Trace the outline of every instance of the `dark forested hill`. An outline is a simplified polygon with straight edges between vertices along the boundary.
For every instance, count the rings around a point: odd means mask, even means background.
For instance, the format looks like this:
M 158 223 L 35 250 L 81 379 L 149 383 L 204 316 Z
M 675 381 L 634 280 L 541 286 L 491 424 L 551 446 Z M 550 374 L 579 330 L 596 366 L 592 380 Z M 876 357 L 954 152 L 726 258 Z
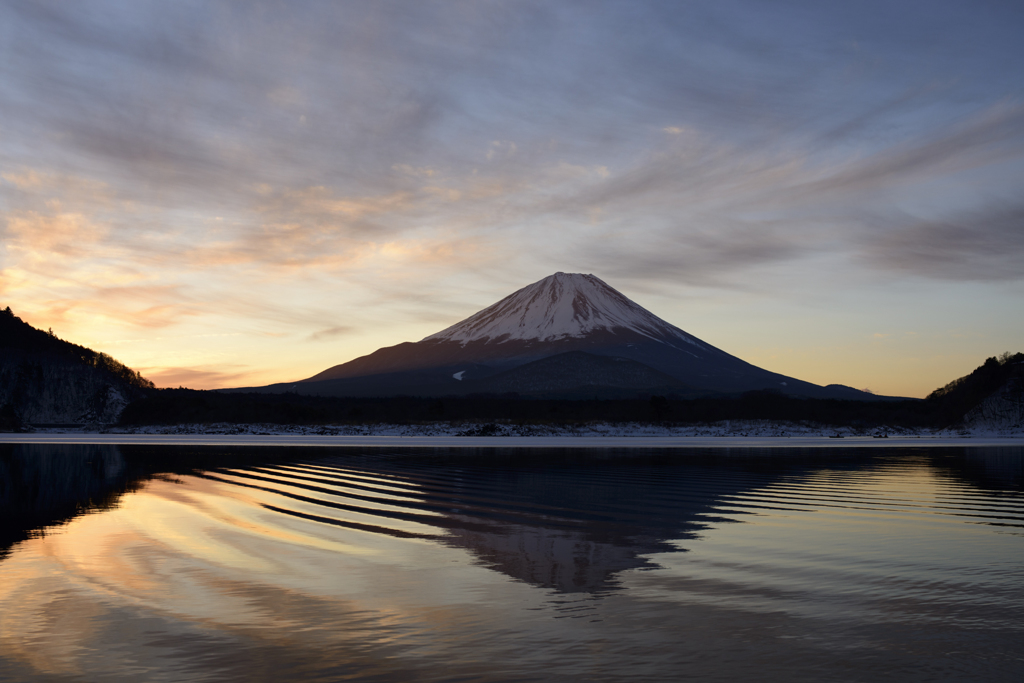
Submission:
M 931 393 L 926 400 L 935 414 L 947 424 L 955 424 L 963 421 L 967 426 L 1003 429 L 1024 425 L 1024 353 L 1012 354 L 1008 352 L 998 357 L 992 357 L 968 375 L 955 380 Z
M 106 354 L 59 339 L 52 332 L 37 329 L 18 318 L 9 307 L 0 311 L 0 428 L 10 428 L 22 423 L 65 423 L 116 422 L 125 406 L 132 400 L 141 396 L 144 390 L 153 388 L 153 384 L 136 372 Z

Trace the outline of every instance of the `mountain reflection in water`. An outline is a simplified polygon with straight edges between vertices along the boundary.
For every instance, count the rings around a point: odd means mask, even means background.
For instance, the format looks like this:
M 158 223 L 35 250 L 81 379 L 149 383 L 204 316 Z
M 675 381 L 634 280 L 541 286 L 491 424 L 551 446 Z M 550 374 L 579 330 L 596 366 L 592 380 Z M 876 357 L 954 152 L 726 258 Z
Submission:
M 1024 635 L 1024 456 L 1020 450 L 928 449 L 793 451 L 368 450 L 34 445 L 0 447 L 0 680 L 557 680 L 765 679 L 790 680 L 1018 680 L 1024 673 L 1020 644 Z

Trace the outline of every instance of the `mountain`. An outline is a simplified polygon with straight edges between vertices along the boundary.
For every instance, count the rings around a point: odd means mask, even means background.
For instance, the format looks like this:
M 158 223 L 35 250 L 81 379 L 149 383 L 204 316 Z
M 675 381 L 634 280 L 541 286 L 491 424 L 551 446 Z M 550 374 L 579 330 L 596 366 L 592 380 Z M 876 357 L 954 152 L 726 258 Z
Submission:
M 436 395 L 484 393 L 584 397 L 660 392 L 681 396 L 739 393 L 766 389 L 796 396 L 869 400 L 883 398 L 838 385 L 823 387 L 758 368 L 711 345 L 654 315 L 593 275 L 556 273 L 521 289 L 460 322 L 417 342 L 401 343 L 333 367 L 302 381 L 234 391 L 293 392 L 312 395 L 337 396 Z M 531 364 L 544 360 L 542 368 Z
M 14 315 L 9 307 L 0 311 L 0 428 L 16 427 L 21 423 L 75 424 L 116 422 L 125 406 L 154 385 L 139 374 L 107 355 L 57 338 L 52 332 L 38 330 Z

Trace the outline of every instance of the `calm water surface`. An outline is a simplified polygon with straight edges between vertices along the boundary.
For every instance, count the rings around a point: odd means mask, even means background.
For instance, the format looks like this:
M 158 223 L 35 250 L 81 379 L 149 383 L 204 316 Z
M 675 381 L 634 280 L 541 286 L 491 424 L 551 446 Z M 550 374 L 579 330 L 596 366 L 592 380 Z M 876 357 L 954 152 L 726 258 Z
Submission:
M 369 680 L 524 681 L 553 680 L 1024 681 L 1024 450 L 981 449 L 630 451 L 384 450 L 0 445 L 0 681 L 190 681 Z

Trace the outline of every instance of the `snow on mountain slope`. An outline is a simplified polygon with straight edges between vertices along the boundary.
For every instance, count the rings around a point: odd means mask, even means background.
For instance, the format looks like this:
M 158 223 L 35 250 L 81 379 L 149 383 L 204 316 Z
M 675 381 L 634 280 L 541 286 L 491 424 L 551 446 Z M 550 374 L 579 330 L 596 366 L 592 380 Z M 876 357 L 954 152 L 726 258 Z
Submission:
M 680 341 L 704 349 L 700 343 L 682 330 L 668 323 L 636 304 L 592 274 L 578 274 L 558 272 L 519 290 L 489 307 L 442 331 L 424 338 L 422 342 L 449 341 L 464 344 L 477 341 L 501 343 L 511 340 L 552 341 L 568 338 L 581 338 L 597 331 L 627 329 L 654 340 L 671 345 L 673 341 Z

